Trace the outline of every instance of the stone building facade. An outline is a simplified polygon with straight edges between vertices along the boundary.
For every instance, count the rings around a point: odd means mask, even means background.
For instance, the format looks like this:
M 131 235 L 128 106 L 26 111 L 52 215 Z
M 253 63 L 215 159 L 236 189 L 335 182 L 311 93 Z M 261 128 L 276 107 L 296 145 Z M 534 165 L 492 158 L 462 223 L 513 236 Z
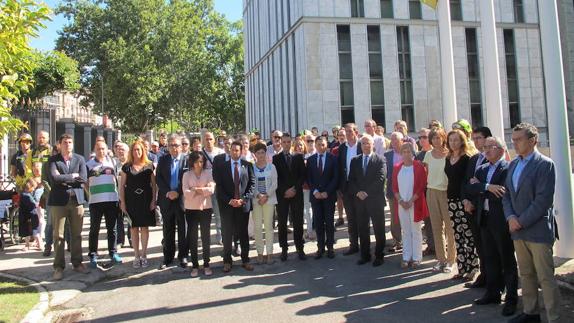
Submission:
M 438 24 L 435 10 L 415 0 L 243 0 L 245 52 L 246 91 L 246 124 L 248 129 L 259 128 L 264 136 L 269 136 L 272 129 L 284 129 L 293 133 L 316 126 L 321 130 L 347 122 L 355 122 L 361 127 L 365 119 L 372 118 L 390 130 L 395 120 L 405 119 L 412 130 L 427 126 L 431 119 L 442 119 L 440 60 Z M 532 122 L 542 130 L 544 142 L 547 122 L 538 10 L 539 0 L 495 0 L 504 125 L 507 130 L 520 121 Z M 475 125 L 483 125 L 486 119 L 484 83 L 480 20 L 479 0 L 450 0 L 458 118 L 467 118 Z M 560 0 L 560 9 L 569 110 L 574 106 L 574 5 L 573 0 Z

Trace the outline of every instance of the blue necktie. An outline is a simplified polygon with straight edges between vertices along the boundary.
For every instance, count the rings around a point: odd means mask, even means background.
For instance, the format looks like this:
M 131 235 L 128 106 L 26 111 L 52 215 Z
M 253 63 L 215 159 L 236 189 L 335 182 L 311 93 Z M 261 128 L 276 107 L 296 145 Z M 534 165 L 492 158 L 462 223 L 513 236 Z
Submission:
M 178 161 L 177 159 L 173 159 L 172 162 L 171 170 L 170 187 L 172 191 L 176 191 L 177 190 L 178 182 Z
M 363 168 L 363 175 L 365 176 L 366 174 L 368 162 L 369 157 L 367 156 L 364 157 Z

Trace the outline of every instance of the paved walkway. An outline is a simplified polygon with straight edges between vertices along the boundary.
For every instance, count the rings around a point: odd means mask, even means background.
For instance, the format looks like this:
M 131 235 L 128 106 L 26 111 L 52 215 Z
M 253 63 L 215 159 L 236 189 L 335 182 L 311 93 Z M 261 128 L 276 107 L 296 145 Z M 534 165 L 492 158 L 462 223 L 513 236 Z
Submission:
M 62 282 L 51 282 L 52 258 L 43 258 L 40 252 L 21 252 L 19 246 L 12 246 L 0 255 L 0 272 L 26 277 L 42 283 L 50 293 L 50 307 L 58 309 L 50 318 L 62 321 L 90 320 L 97 322 L 115 322 L 133 320 L 159 321 L 170 319 L 199 322 L 209 321 L 234 322 L 296 322 L 300 321 L 327 322 L 353 321 L 378 322 L 385 320 L 408 322 L 484 322 L 506 322 L 500 314 L 501 306 L 472 306 L 472 300 L 481 296 L 482 291 L 464 289 L 461 284 L 450 281 L 450 274 L 434 274 L 431 269 L 434 261 L 430 256 L 417 271 L 399 269 L 400 254 L 387 255 L 384 266 L 375 268 L 370 265 L 356 266 L 357 256 L 343 257 L 342 252 L 347 248 L 346 229 L 338 229 L 337 257 L 332 259 L 298 261 L 292 246 L 289 260 L 283 263 L 278 260 L 274 265 L 255 265 L 255 272 L 247 273 L 236 263 L 230 275 L 223 275 L 220 253 L 222 246 L 212 246 L 212 267 L 216 273 L 211 277 L 189 278 L 189 272 L 178 268 L 171 268 L 161 271 L 157 270 L 161 260 L 161 229 L 156 227 L 151 232 L 149 257 L 152 265 L 146 270 L 132 268 L 133 251 L 126 248 L 120 250 L 125 263 L 106 270 L 98 269 L 87 275 L 77 274 L 67 267 Z M 565 293 L 563 311 L 565 322 L 574 322 L 574 301 L 571 294 Z M 100 253 L 106 255 L 105 229 L 102 225 L 100 240 Z M 86 218 L 83 235 L 84 252 L 87 252 L 88 217 Z M 304 247 L 310 257 L 315 251 L 315 243 L 309 241 Z M 257 252 L 251 250 L 252 262 Z M 280 249 L 275 243 L 276 253 Z

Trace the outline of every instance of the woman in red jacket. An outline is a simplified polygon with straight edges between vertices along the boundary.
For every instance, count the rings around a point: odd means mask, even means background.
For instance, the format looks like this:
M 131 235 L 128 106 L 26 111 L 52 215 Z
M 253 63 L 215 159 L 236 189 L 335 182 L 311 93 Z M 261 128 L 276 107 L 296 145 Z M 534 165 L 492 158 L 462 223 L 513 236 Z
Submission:
M 421 226 L 422 222 L 429 214 L 424 192 L 426 186 L 427 178 L 426 170 L 420 161 L 414 160 L 415 154 L 414 148 L 411 143 L 406 143 L 401 146 L 400 151 L 404 161 L 394 167 L 393 174 L 393 190 L 396 201 L 397 199 L 398 214 L 401 227 L 403 242 L 403 260 L 401 264 L 401 268 L 406 268 L 410 265 L 413 268 L 418 267 L 422 260 L 422 237 Z

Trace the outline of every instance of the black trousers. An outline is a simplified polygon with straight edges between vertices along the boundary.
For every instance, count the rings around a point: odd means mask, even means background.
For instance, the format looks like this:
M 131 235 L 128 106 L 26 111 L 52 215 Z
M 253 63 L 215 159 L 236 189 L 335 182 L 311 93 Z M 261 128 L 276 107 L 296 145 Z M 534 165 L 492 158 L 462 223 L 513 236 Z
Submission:
M 105 219 L 107 233 L 108 251 L 111 256 L 117 252 L 116 245 L 116 227 L 118 216 L 118 202 L 101 202 L 99 203 L 94 203 L 89 205 L 90 217 L 89 246 L 89 256 L 92 257 L 97 255 L 99 234 L 102 217 L 106 218 Z
M 357 217 L 354 200 L 355 196 L 348 192 L 343 192 L 343 200 L 345 212 L 347 216 L 348 226 L 348 233 L 350 245 L 350 249 L 358 249 L 359 234 L 357 221 Z
M 505 218 L 502 215 L 502 210 L 498 216 L 484 211 L 482 215 L 481 224 L 481 232 L 484 251 L 485 266 L 487 275 L 487 293 L 491 296 L 498 297 L 505 287 L 506 289 L 506 301 L 512 300 L 517 301 L 518 275 L 517 264 L 514 252 L 514 247 Z
M 318 249 L 320 252 L 324 251 L 326 245 L 328 250 L 333 250 L 335 228 L 334 223 L 334 216 L 336 199 L 328 198 L 330 199 L 319 200 L 315 200 L 311 202 L 313 214 L 313 225 L 316 231 Z
M 303 250 L 304 243 L 303 234 L 303 196 L 301 192 L 289 200 L 282 197 L 278 197 L 277 211 L 278 215 L 278 234 L 279 244 L 282 249 L 288 249 L 287 234 L 287 224 L 289 219 L 293 227 L 293 238 L 297 251 Z
M 385 236 L 384 207 L 376 207 L 368 204 L 375 202 L 380 202 L 378 201 L 362 201 L 357 198 L 354 199 L 355 209 L 357 217 L 360 245 L 361 258 L 367 260 L 371 260 L 370 245 L 370 222 L 372 222 L 373 229 L 376 241 L 375 254 L 374 253 L 376 259 L 382 259 L 384 256 Z
M 234 208 L 228 205 L 223 205 L 219 204 L 220 209 L 222 238 L 223 246 L 223 262 L 225 263 L 232 264 L 232 243 L 235 237 L 239 238 L 241 249 L 241 258 L 243 263 L 249 263 L 249 238 L 248 233 L 249 213 L 243 212 L 242 207 Z
M 480 272 L 480 276 L 483 276 L 482 279 L 486 279 L 487 272 L 485 266 L 485 261 L 484 248 L 482 242 L 481 232 L 481 228 L 477 220 L 477 215 L 475 211 L 471 214 L 467 213 L 467 216 L 474 240 L 474 244 L 479 260 Z
M 163 221 L 163 238 L 162 242 L 163 248 L 164 263 L 169 264 L 174 261 L 176 248 L 175 242 L 176 240 L 176 226 L 177 228 L 177 236 L 178 260 L 181 261 L 189 256 L 189 244 L 186 238 L 186 225 L 184 213 L 179 203 L 179 199 L 174 201 L 165 201 L 162 203 L 160 208 Z
M 187 223 L 187 237 L 189 241 L 189 248 L 191 256 L 191 260 L 193 268 L 199 268 L 198 255 L 198 224 L 201 232 L 202 252 L 204 268 L 208 268 L 210 260 L 210 233 L 211 217 L 213 213 L 213 209 L 206 209 L 204 210 L 186 210 L 185 215 Z

